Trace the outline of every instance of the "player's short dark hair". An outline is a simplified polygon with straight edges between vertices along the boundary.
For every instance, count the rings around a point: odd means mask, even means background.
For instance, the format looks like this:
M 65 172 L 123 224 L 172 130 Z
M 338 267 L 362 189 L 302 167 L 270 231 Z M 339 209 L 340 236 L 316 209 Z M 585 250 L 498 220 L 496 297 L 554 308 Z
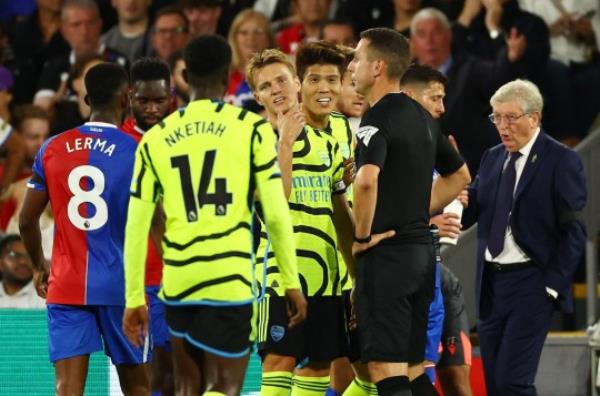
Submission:
M 188 79 L 188 83 L 192 86 L 196 86 L 200 85 L 205 86 L 211 85 L 217 83 L 221 83 L 228 75 L 232 57 L 232 52 L 228 43 L 223 37 L 216 35 L 204 35 L 191 40 L 184 49 L 184 59 L 186 66 L 186 71 Z
M 337 67 L 341 76 L 344 74 L 346 63 L 345 55 L 341 52 L 335 44 L 321 40 L 321 41 L 305 44 L 300 47 L 296 54 L 296 68 L 298 76 L 302 81 L 307 69 L 313 65 L 333 65 Z
M 134 62 L 130 70 L 130 80 L 132 85 L 139 81 L 148 81 L 165 80 L 168 86 L 170 85 L 171 73 L 169 66 L 165 61 L 155 57 L 142 57 Z
M 400 81 L 400 85 L 402 86 L 418 84 L 428 84 L 432 82 L 438 82 L 445 86 L 447 79 L 442 73 L 437 70 L 425 65 L 411 64 L 402 77 Z
M 121 90 L 124 85 L 128 85 L 129 78 L 124 67 L 118 64 L 109 62 L 104 62 L 94 66 L 86 73 L 84 81 L 90 106 L 107 106 L 112 102 L 116 94 Z
M 0 255 L 4 255 L 5 251 L 5 250 L 11 243 L 15 242 L 22 241 L 22 238 L 17 234 L 5 234 L 0 240 Z
M 410 60 L 410 53 L 408 40 L 400 33 L 392 29 L 379 27 L 370 29 L 363 31 L 360 35 L 361 39 L 365 39 L 369 41 L 367 56 L 370 61 L 378 59 L 383 60 L 387 66 L 387 76 L 391 79 L 400 79 L 408 67 Z

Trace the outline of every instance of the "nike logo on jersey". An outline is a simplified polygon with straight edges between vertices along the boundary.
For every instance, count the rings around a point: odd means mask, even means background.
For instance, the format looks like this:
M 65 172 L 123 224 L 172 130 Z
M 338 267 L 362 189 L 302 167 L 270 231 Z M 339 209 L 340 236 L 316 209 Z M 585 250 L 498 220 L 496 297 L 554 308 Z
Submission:
M 365 146 L 368 146 L 371 138 L 380 130 L 376 127 L 368 125 L 367 125 L 365 126 L 360 127 L 356 134 L 357 136 Z

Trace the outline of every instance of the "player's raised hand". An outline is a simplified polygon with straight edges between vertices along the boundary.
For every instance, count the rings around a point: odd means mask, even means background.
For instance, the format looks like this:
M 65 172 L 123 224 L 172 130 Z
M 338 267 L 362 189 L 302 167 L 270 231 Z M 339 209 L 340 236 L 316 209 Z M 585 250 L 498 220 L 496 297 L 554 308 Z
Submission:
M 450 212 L 446 212 L 437 216 L 433 216 L 430 220 L 430 223 L 436 225 L 439 231 L 439 237 L 446 237 L 454 239 L 458 238 L 462 228 L 462 224 L 459 222 L 459 218 L 458 214 Z
M 305 320 L 307 312 L 307 302 L 301 290 L 297 289 L 287 289 L 286 291 L 287 313 L 289 318 L 289 322 L 288 327 L 292 328 L 296 326 Z
M 355 257 L 378 244 L 383 240 L 395 236 L 396 232 L 392 230 L 383 233 L 371 235 L 371 240 L 367 243 L 360 243 L 355 241 L 352 246 L 352 253 Z
M 135 308 L 126 308 L 124 312 L 123 321 L 123 331 L 130 342 L 137 347 L 141 347 L 144 343 L 145 339 L 148 335 L 148 311 L 146 306 L 140 306 Z
M 300 105 L 297 104 L 284 114 L 282 112 L 278 113 L 277 120 L 277 126 L 280 137 L 279 136 L 280 141 L 292 145 L 302 131 L 306 123 L 304 114 L 301 109 Z
M 47 298 L 48 282 L 49 273 L 47 265 L 42 267 L 42 269 L 35 269 L 34 267 L 33 273 L 33 277 L 34 285 L 38 295 L 42 298 Z

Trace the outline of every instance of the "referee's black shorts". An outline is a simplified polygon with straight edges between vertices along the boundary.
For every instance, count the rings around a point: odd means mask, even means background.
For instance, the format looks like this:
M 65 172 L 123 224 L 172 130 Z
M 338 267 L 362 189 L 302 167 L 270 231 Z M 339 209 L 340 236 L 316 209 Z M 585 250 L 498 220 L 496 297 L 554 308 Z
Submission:
M 355 300 L 362 361 L 367 362 L 373 361 L 419 363 L 423 361 L 426 342 L 429 306 L 433 298 L 435 282 L 435 260 L 433 244 L 406 244 L 404 245 L 379 245 L 369 250 L 358 258 Z

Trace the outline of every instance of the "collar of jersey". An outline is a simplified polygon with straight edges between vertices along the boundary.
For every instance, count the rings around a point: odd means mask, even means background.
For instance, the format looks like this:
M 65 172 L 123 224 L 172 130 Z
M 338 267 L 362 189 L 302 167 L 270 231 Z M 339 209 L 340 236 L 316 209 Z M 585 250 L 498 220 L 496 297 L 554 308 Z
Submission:
M 101 122 L 87 122 L 83 124 L 86 126 L 95 126 L 99 127 L 112 128 L 117 129 L 117 126 L 113 124 L 109 123 Z

